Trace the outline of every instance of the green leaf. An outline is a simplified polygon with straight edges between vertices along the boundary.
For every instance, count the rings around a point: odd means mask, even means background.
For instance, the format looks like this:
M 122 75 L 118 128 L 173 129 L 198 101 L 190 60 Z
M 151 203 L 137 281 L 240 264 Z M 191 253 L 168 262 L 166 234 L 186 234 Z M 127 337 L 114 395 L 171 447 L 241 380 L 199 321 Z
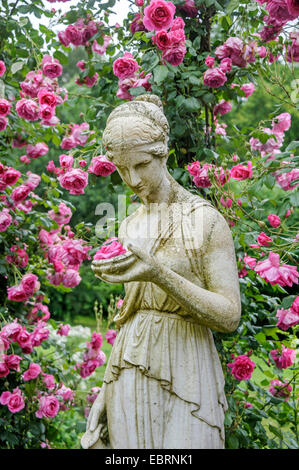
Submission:
M 280 439 L 282 440 L 283 438 L 283 436 L 281 432 L 278 428 L 275 427 L 270 424 L 269 425 L 269 430 Z
M 227 439 L 227 443 L 229 448 L 232 449 L 238 449 L 239 447 L 239 442 L 238 438 L 234 435 L 230 434 Z
M 24 62 L 20 61 L 13 63 L 11 67 L 11 71 L 13 75 L 14 74 L 18 71 L 22 69 L 24 65 Z
M 198 77 L 194 75 L 190 75 L 189 78 L 189 80 L 192 85 L 196 85 L 200 86 L 202 83 L 201 79 Z
M 285 152 L 290 152 L 290 151 L 295 149 L 299 147 L 299 141 L 292 141 L 287 147 L 285 150 Z
M 290 199 L 290 203 L 294 206 L 298 207 L 299 205 L 299 191 L 294 192 L 296 193 L 291 194 Z
M 158 65 L 158 66 L 154 68 L 153 73 L 154 71 L 154 81 L 159 85 L 165 80 L 168 75 L 168 70 L 166 66 L 162 65 Z
M 199 111 L 201 107 L 201 103 L 200 102 L 197 98 L 193 97 L 189 97 L 184 100 L 183 105 L 186 110 L 190 112 L 195 112 Z

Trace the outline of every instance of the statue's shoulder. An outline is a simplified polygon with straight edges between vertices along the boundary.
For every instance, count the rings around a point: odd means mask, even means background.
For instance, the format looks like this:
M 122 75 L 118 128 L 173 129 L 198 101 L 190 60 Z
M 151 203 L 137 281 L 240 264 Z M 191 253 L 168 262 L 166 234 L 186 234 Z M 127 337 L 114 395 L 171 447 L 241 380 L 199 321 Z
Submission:
M 140 205 L 134 212 L 122 220 L 118 230 L 118 238 L 121 239 L 123 235 L 124 236 L 127 231 L 128 225 L 132 223 L 134 223 L 134 219 L 139 216 L 141 211 L 142 211 L 142 205 Z

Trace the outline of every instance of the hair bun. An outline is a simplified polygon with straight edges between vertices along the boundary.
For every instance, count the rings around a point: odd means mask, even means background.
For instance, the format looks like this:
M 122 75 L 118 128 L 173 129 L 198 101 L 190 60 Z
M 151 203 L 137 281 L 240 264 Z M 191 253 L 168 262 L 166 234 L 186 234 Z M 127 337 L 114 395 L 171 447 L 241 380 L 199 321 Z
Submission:
M 153 94 L 142 94 L 144 95 L 140 95 L 135 98 L 134 101 L 142 101 L 149 102 L 155 104 L 163 113 L 163 106 L 162 102 L 158 96 Z

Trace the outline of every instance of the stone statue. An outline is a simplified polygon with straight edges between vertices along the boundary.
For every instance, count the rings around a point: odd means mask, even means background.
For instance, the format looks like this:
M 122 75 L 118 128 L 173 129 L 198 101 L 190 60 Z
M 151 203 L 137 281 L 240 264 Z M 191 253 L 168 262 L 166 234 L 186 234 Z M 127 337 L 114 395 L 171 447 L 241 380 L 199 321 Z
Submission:
M 172 178 L 167 169 L 169 127 L 160 99 L 154 95 L 140 95 L 132 101 L 119 105 L 109 116 L 103 136 L 108 158 L 115 164 L 122 179 L 140 198 L 142 202 L 137 210 L 122 222 L 119 231 L 119 240 L 126 249 L 126 253 L 103 263 L 99 260 L 92 263 L 92 269 L 97 277 L 109 283 L 124 283 L 126 294 L 121 308 L 115 320 L 119 330 L 107 366 L 102 388 L 90 411 L 86 431 L 81 440 L 83 448 L 186 449 L 224 448 L 224 415 L 227 405 L 224 390 L 224 377 L 211 331 L 232 332 L 237 328 L 240 317 L 240 294 L 234 247 L 230 229 L 222 216 L 208 201 L 187 191 Z

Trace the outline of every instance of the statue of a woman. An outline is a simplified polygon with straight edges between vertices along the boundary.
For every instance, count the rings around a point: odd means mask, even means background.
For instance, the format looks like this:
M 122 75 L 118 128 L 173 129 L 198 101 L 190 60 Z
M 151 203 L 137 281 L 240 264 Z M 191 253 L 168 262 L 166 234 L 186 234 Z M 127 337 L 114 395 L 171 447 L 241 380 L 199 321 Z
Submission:
M 108 158 L 115 164 L 122 179 L 140 198 L 143 204 L 121 223 L 119 234 L 120 243 L 133 255 L 115 268 L 112 262 L 106 267 L 99 261 L 94 261 L 92 267 L 96 276 L 109 283 L 124 283 L 126 292 L 124 301 L 115 321 L 120 330 L 116 338 L 107 366 L 102 388 L 90 411 L 86 431 L 81 440 L 83 448 L 184 449 L 224 448 L 224 414 L 227 407 L 222 369 L 210 329 L 222 332 L 233 332 L 238 325 L 240 317 L 240 293 L 233 241 L 229 227 L 223 217 L 208 201 L 187 191 L 172 178 L 167 169 L 169 127 L 160 99 L 154 95 L 141 95 L 133 101 L 122 104 L 110 114 L 103 136 Z

